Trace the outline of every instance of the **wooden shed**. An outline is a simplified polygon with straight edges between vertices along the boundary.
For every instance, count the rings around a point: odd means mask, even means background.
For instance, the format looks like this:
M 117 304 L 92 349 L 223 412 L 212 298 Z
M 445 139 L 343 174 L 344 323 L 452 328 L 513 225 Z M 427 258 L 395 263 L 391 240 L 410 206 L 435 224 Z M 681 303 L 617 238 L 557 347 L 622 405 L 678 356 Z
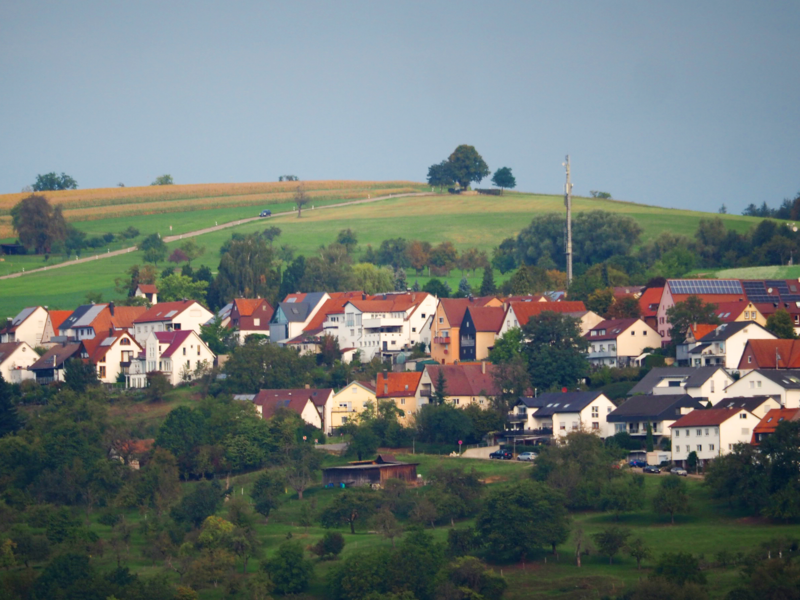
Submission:
M 383 454 L 371 461 L 356 461 L 344 466 L 327 468 L 323 470 L 323 485 L 327 487 L 352 486 L 368 486 L 379 485 L 383 487 L 388 479 L 398 479 L 414 486 L 417 482 L 417 476 L 416 467 L 419 463 L 405 463 L 397 461 L 392 455 Z

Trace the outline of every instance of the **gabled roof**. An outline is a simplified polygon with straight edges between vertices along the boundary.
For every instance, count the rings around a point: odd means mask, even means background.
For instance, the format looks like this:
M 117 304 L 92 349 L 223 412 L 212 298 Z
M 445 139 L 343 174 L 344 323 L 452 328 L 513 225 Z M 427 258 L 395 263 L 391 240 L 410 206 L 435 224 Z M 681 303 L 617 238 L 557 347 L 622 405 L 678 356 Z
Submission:
M 2 365 L 13 353 L 17 351 L 20 347 L 25 346 L 32 350 L 29 345 L 25 342 L 9 342 L 7 343 L 0 343 L 0 365 Z M 36 356 L 35 352 L 32 352 L 32 356 Z
M 108 304 L 90 304 L 80 306 L 73 311 L 71 315 L 62 324 L 60 328 L 66 330 L 76 328 L 84 328 L 93 327 L 93 322 L 98 319 L 103 311 L 107 310 Z
M 413 293 L 381 294 L 368 297 L 365 299 L 352 298 L 349 303 L 362 312 L 405 312 L 412 308 L 416 308 L 420 304 L 430 295 L 426 292 L 412 292 Z
M 137 289 L 141 291 L 142 293 L 147 294 L 157 294 L 158 292 L 157 286 L 153 284 L 138 284 Z
M 287 320 L 289 322 L 296 322 L 301 323 L 307 320 L 313 308 L 311 304 L 304 302 L 292 303 L 283 302 L 279 304 L 279 309 Z
M 744 354 L 747 354 L 747 348 L 749 347 L 755 360 L 755 364 L 752 367 L 743 362 L 740 363 L 739 368 L 775 368 L 777 358 L 777 368 L 782 369 L 796 369 L 800 368 L 800 340 L 782 339 L 772 339 L 758 340 L 752 339 L 748 340 L 742 360 L 744 362 Z
M 492 296 L 487 297 L 471 298 L 441 298 L 439 302 L 444 312 L 451 327 L 460 327 L 467 308 L 473 306 L 484 306 L 495 298 Z
M 724 323 L 737 321 L 736 320 L 751 303 L 746 299 L 729 302 L 721 302 L 717 303 L 717 308 L 715 312 L 720 321 Z
M 506 310 L 502 307 L 487 307 L 469 306 L 464 314 L 466 319 L 466 312 L 469 313 L 472 321 L 475 326 L 475 330 L 479 332 L 489 332 L 498 333 L 504 321 Z
M 493 376 L 495 365 L 489 363 L 485 364 L 485 374 L 481 364 L 462 363 L 455 365 L 428 365 L 424 368 L 428 372 L 434 390 L 436 386 L 441 372 L 444 376 L 446 397 L 456 396 L 463 397 L 469 396 L 473 397 L 483 395 L 491 397 L 499 395 Z
M 713 408 L 711 409 L 695 410 L 682 417 L 670 426 L 675 428 L 682 427 L 707 426 L 718 426 L 729 419 L 739 415 L 742 411 L 741 409 Z
M 124 331 L 117 331 L 105 337 L 96 337 L 93 339 L 86 339 L 81 342 L 88 355 L 91 362 L 96 363 L 106 356 L 108 352 L 121 338 L 125 337 L 132 342 L 130 349 L 132 351 L 142 351 L 143 349 L 136 341 L 133 336 Z
M 581 411 L 591 404 L 595 400 L 604 394 L 600 391 L 584 392 L 546 393 L 539 396 L 537 400 L 542 402 L 542 406 L 534 413 L 534 417 L 538 418 L 555 414 L 564 413 L 576 413 Z
M 154 322 L 171 321 L 193 305 L 203 306 L 193 300 L 183 300 L 181 301 L 158 303 L 136 318 L 134 319 L 134 323 L 145 323 Z
M 311 343 L 318 344 L 323 336 L 325 331 L 320 327 L 313 329 L 309 329 L 307 326 L 299 335 L 289 340 L 285 341 L 285 344 L 290 345 L 308 344 Z
M 582 301 L 564 301 L 560 302 L 512 302 L 509 307 L 513 310 L 520 327 L 522 327 L 527 324 L 531 317 L 537 316 L 546 311 L 561 313 L 566 313 L 585 312 L 587 309 Z
M 722 366 L 716 365 L 718 366 L 701 367 L 688 377 L 684 384 L 686 389 L 699 388 L 704 384 L 717 372 L 721 370 L 726 377 L 732 382 L 733 378 Z
M 233 303 L 238 310 L 240 316 L 251 316 L 255 310 L 259 308 L 264 303 L 268 304 L 264 299 L 252 299 L 238 298 L 233 300 Z
M 724 323 L 716 327 L 714 331 L 709 333 L 702 337 L 702 342 L 707 343 L 726 341 L 734 335 L 740 332 L 749 326 L 752 326 L 766 331 L 766 329 L 759 324 L 753 321 L 740 321 L 738 322 Z
M 717 328 L 717 324 L 693 324 L 688 328 L 691 330 L 691 334 L 695 340 L 699 340 L 705 336 L 713 332 Z
M 347 385 L 340 389 L 336 394 L 337 395 L 342 394 L 344 391 L 352 386 L 358 386 L 371 393 L 375 394 L 376 390 L 375 388 L 375 384 L 371 382 L 361 381 L 352 381 Z
M 50 310 L 49 313 L 51 323 L 55 335 L 58 335 L 58 332 L 61 327 L 63 323 L 73 312 L 69 310 Z
M 156 339 L 158 340 L 159 344 L 170 344 L 161 354 L 161 358 L 167 358 L 172 356 L 190 336 L 197 335 L 191 330 L 177 330 L 179 331 L 163 332 L 155 332 Z
M 377 374 L 376 387 L 376 396 L 379 398 L 396 397 L 406 397 L 415 396 L 417 390 L 422 376 L 422 372 L 390 372 L 386 374 L 382 373 Z
M 6 321 L 0 329 L 0 333 L 9 333 L 13 332 L 29 317 L 37 310 L 38 306 L 34 307 L 28 307 L 21 310 L 10 322 Z
M 653 421 L 676 420 L 681 417 L 681 408 L 702 409 L 703 405 L 699 400 L 686 394 L 676 395 L 664 395 L 639 395 L 628 398 L 623 404 L 607 415 L 607 422 L 624 422 L 636 419 Z
M 800 370 L 786 370 L 764 369 L 756 369 L 741 379 L 743 379 L 751 376 L 754 372 L 768 379 L 785 389 L 800 389 Z
M 752 412 L 761 406 L 770 399 L 775 399 L 771 396 L 765 396 L 743 397 L 735 397 L 723 399 L 714 405 L 713 408 L 742 409 Z
M 588 340 L 592 341 L 615 340 L 632 326 L 638 323 L 645 325 L 645 323 L 639 319 L 631 318 L 626 319 L 608 319 L 601 322 L 589 331 L 584 337 Z
M 69 359 L 77 356 L 81 348 L 81 343 L 71 343 L 73 344 L 59 345 L 55 346 L 49 349 L 42 357 L 29 367 L 29 370 L 40 370 L 58 368 L 62 368 L 64 363 Z
M 304 330 L 308 331 L 322 328 L 324 322 L 330 314 L 335 314 L 342 313 L 345 306 L 353 297 L 360 297 L 361 292 L 347 293 L 336 293 L 335 296 L 326 301 L 306 326 Z
M 711 366 L 709 367 L 659 367 L 651 369 L 628 393 L 629 396 L 640 394 L 650 394 L 653 389 L 664 379 L 682 379 L 684 384 L 690 387 L 699 387 L 712 376 L 718 370 L 723 367 L 717 366 Z
M 333 393 L 333 388 L 300 388 L 298 389 L 261 389 L 253 401 L 255 405 L 263 406 L 262 413 L 263 418 L 270 418 L 278 408 L 288 408 L 300 414 L 309 400 L 320 412 Z
M 663 287 L 647 288 L 638 299 L 642 317 L 655 317 L 657 314 L 664 288 Z
M 622 297 L 629 296 L 636 298 L 641 295 L 646 286 L 614 286 L 613 289 L 614 296 L 618 298 Z

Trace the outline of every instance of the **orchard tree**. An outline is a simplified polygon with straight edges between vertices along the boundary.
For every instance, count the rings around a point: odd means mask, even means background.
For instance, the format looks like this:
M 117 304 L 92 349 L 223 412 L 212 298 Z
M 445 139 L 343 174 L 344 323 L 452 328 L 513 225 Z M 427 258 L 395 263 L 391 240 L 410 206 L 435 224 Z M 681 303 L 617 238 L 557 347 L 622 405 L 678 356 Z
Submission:
M 53 172 L 45 174 L 37 174 L 35 182 L 32 187 L 32 190 L 37 192 L 44 191 L 51 191 L 77 189 L 78 185 L 76 181 L 71 177 L 62 172 L 60 176 Z
M 311 199 L 309 195 L 305 191 L 303 184 L 298 185 L 294 194 L 293 199 L 296 205 L 298 213 L 298 218 L 301 217 L 302 208 L 310 203 Z
M 674 524 L 674 516 L 676 513 L 687 512 L 689 508 L 687 488 L 685 481 L 680 478 L 675 476 L 663 478 L 660 484 L 658 492 L 653 500 L 653 505 L 656 512 L 670 515 L 671 523 Z
M 20 243 L 28 248 L 33 248 L 36 254 L 49 253 L 54 245 L 67 239 L 71 228 L 64 219 L 61 206 L 52 207 L 47 199 L 41 195 L 31 195 L 18 203 L 11 209 L 12 225 L 18 236 Z
M 158 234 L 154 233 L 147 237 L 139 244 L 138 249 L 144 252 L 144 258 L 145 262 L 156 264 L 166 258 L 168 250 L 166 245 Z
M 626 547 L 628 539 L 631 533 L 629 529 L 613 526 L 602 531 L 592 536 L 599 552 L 604 555 L 609 557 L 609 564 L 613 564 L 613 557 Z
M 495 172 L 492 178 L 492 183 L 496 186 L 502 189 L 512 189 L 516 187 L 516 181 L 510 168 L 506 167 L 502 167 Z
M 490 170 L 483 159 L 473 146 L 467 145 L 459 145 L 448 159 L 449 170 L 452 177 L 459 185 L 462 190 L 467 189 L 472 181 L 479 183 L 482 179 L 490 174 Z

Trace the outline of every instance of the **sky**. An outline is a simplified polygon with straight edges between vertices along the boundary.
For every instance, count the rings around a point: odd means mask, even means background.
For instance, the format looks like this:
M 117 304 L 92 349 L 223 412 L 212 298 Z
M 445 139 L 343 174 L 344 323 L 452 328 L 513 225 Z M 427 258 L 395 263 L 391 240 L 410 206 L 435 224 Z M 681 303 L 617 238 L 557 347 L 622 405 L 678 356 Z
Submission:
M 671 207 L 716 211 L 723 204 L 737 213 L 750 203 L 777 205 L 800 192 L 800 1 L 509 1 L 435 0 L 170 2 L 0 0 L 0 193 L 18 192 L 40 173 L 66 172 L 83 188 L 150 184 L 158 175 L 171 174 L 176 183 L 276 181 L 280 175 L 293 174 L 304 180 L 425 180 L 428 167 L 445 159 L 460 144 L 473 144 L 492 170 L 511 167 L 520 192 L 563 193 L 565 154 L 570 154 L 575 195 L 604 191 L 619 199 Z

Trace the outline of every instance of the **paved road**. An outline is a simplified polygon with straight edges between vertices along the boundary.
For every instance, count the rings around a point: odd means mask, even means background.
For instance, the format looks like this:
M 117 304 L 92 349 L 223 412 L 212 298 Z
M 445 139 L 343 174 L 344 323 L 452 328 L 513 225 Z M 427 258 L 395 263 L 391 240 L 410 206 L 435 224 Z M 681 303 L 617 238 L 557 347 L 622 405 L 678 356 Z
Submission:
M 76 259 L 53 265 L 21 272 L 0 276 L 0 280 L 15 278 L 34 273 L 42 272 L 121 255 L 138 250 L 136 246 L 130 247 L 89 257 Z M 253 217 L 181 234 L 163 237 L 164 241 L 168 243 L 209 233 L 262 219 L 258 217 Z M 339 203 L 317 207 L 312 210 L 320 210 L 354 205 L 370 203 L 392 198 L 398 198 L 402 197 L 436 195 L 429 192 L 423 193 L 412 193 L 398 194 Z M 297 211 L 286 211 L 279 213 L 275 213 L 272 217 L 291 215 Z

